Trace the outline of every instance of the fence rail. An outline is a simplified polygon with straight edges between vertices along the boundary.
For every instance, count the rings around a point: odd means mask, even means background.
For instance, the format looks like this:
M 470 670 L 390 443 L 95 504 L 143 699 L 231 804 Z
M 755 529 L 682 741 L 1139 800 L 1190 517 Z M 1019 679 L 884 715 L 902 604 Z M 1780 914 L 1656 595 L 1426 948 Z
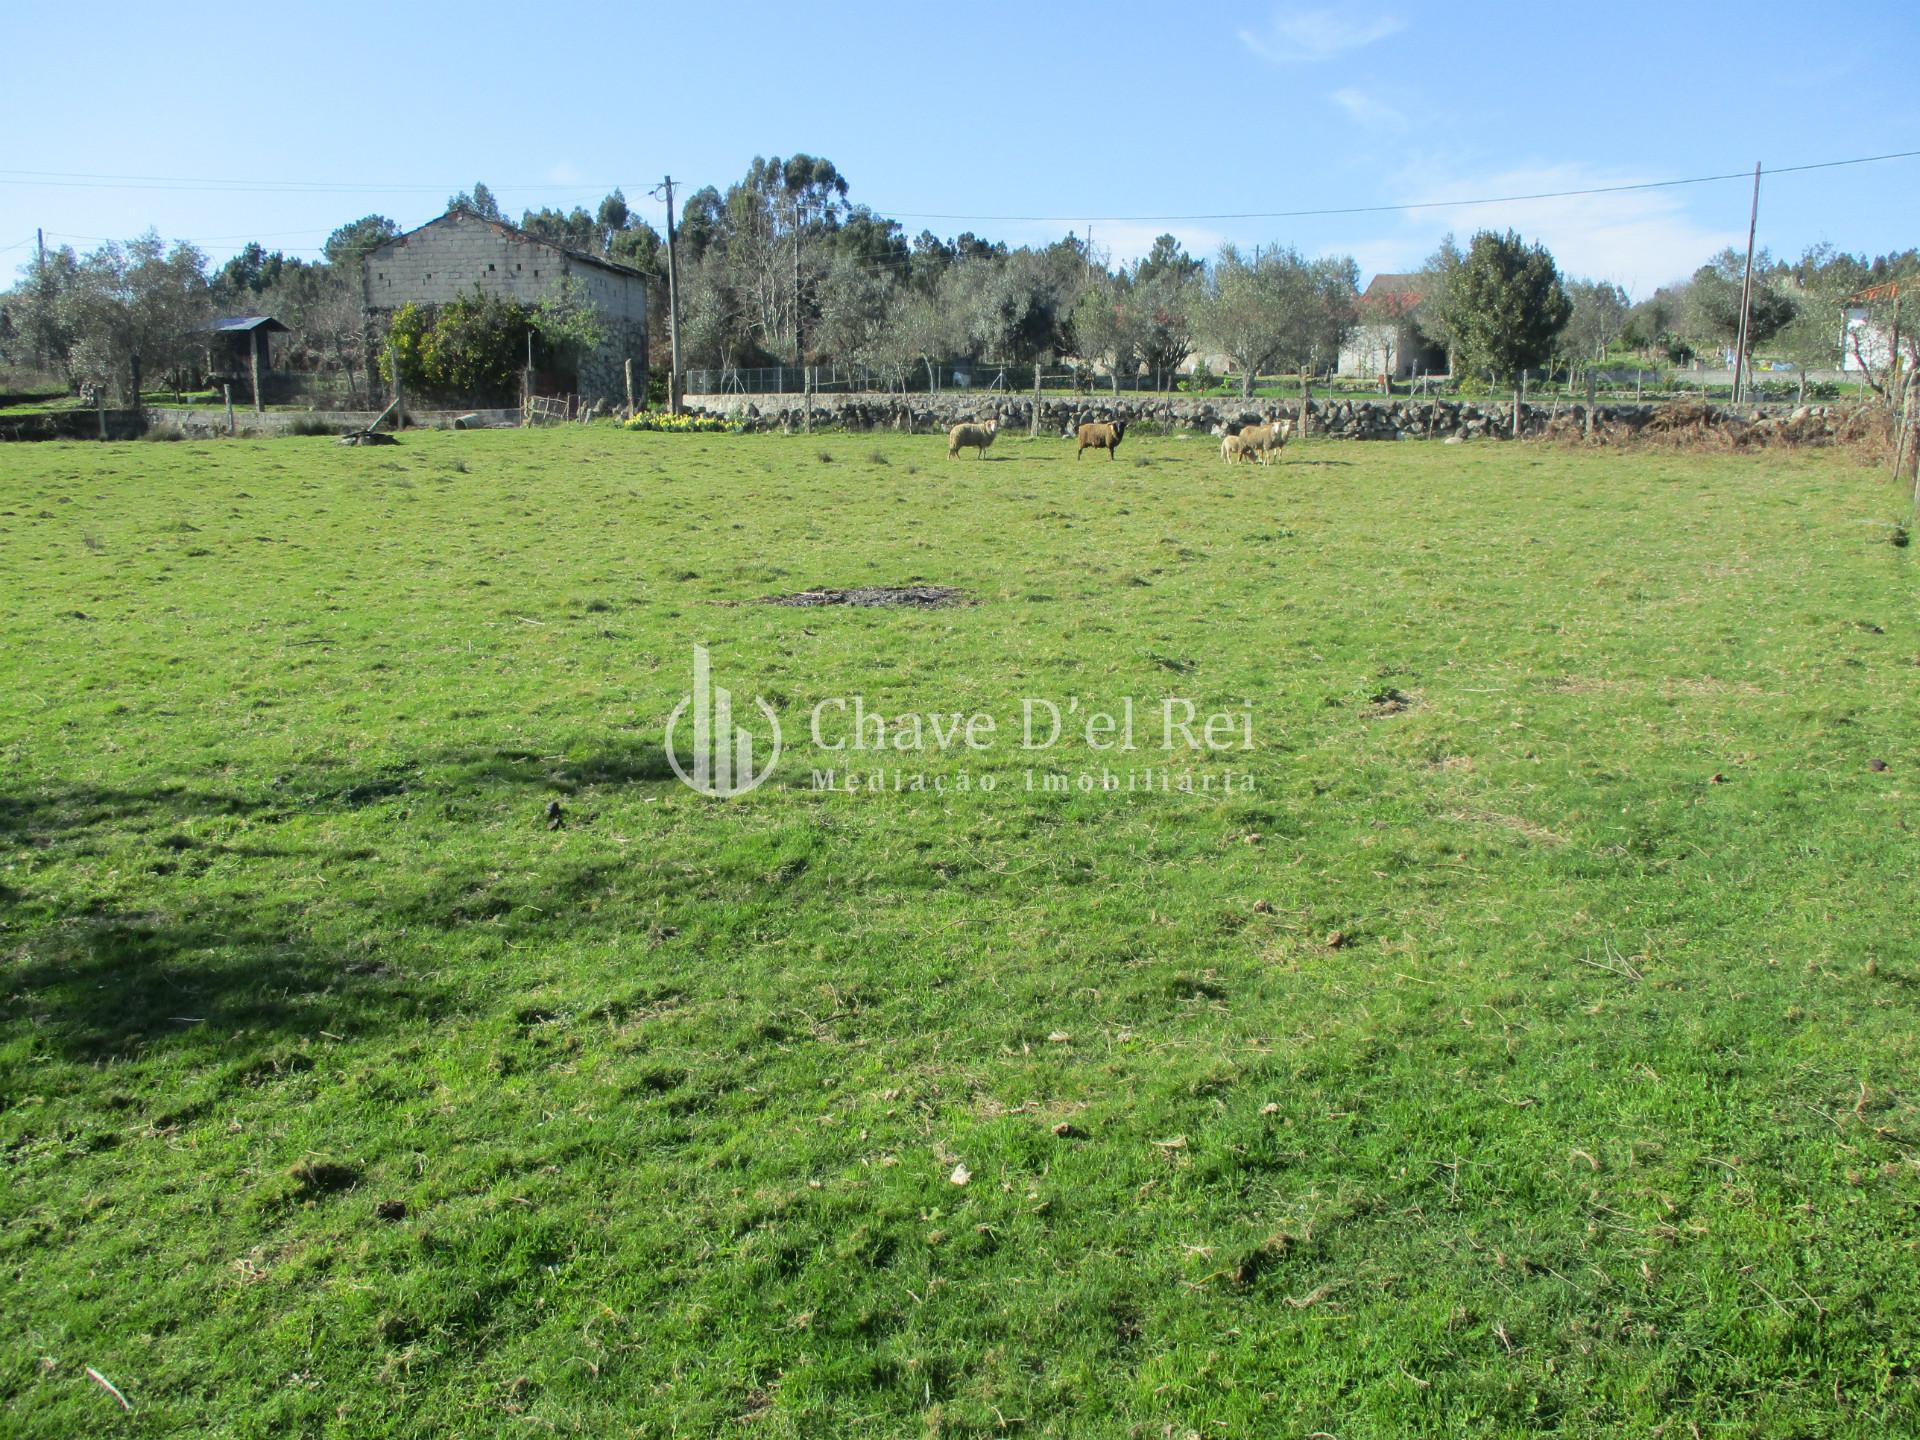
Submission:
M 807 393 L 810 378 L 813 393 L 923 393 L 972 392 L 1031 393 L 1038 375 L 1043 389 L 1091 391 L 1113 389 L 1112 378 L 1084 367 L 1061 363 L 1045 365 L 962 361 L 917 365 L 893 370 L 850 364 L 791 366 L 699 368 L 686 371 L 682 387 L 686 393 L 796 395 Z M 1179 377 L 1168 374 L 1162 387 L 1151 376 L 1121 377 L 1119 389 L 1127 393 L 1172 389 Z
M 1030 395 L 1037 386 L 1043 393 L 1084 395 L 1171 394 L 1231 398 L 1243 392 L 1240 377 L 1209 377 L 1205 389 L 1198 389 L 1192 374 L 1113 376 L 1083 366 L 949 362 L 904 372 L 854 365 L 703 368 L 686 371 L 682 392 L 693 395 L 788 396 L 850 394 L 927 394 Z M 1595 399 L 1613 402 L 1683 398 L 1720 401 L 1731 399 L 1731 376 L 1682 370 L 1615 370 L 1596 373 Z M 1314 394 L 1342 396 L 1480 396 L 1508 398 L 1509 390 L 1473 383 L 1461 384 L 1445 375 L 1398 379 L 1386 384 L 1373 377 L 1320 374 L 1313 379 Z M 1557 397 L 1574 404 L 1586 398 L 1587 374 L 1560 371 L 1550 376 L 1533 375 L 1526 385 L 1528 402 L 1550 404 Z M 1798 374 L 1760 374 L 1748 385 L 1754 399 L 1773 402 L 1798 401 L 1803 393 Z M 1810 375 L 1803 394 L 1810 402 L 1844 398 L 1858 387 L 1854 378 L 1820 373 Z M 1291 398 L 1299 394 L 1298 373 L 1255 376 L 1251 393 L 1258 398 Z

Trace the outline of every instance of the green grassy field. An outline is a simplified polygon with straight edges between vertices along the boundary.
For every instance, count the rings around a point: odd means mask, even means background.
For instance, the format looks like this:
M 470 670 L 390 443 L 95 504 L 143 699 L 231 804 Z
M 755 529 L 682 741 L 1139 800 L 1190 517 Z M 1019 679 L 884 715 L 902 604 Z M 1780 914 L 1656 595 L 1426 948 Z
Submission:
M 1916 554 L 1885 543 L 1899 497 L 1836 457 L 1620 455 L 1529 446 L 1295 445 L 1277 467 L 1225 469 L 1207 440 L 1128 440 L 1114 463 L 1016 437 L 956 464 L 928 437 L 673 437 L 566 429 L 419 435 L 374 451 L 310 441 L 16 446 L 0 451 L 1 821 L 0 1426 L 8 1435 L 445 1435 L 1874 1436 L 1920 1431 L 1920 1004 Z M 1133 696 L 1145 743 L 1165 697 L 1251 717 L 1254 751 L 1128 757 L 1193 777 L 1198 793 L 1028 790 L 1026 777 L 1128 768 L 1072 732 L 1046 753 L 1017 748 L 1022 698 L 1108 709 Z M 806 716 L 819 699 L 860 695 L 869 711 L 995 714 L 993 749 L 888 757 L 946 792 L 819 793 Z M 661 747 L 701 641 L 719 682 L 777 707 L 788 748 L 768 785 L 727 802 L 682 787 Z M 962 586 L 978 603 L 942 610 L 806 609 L 739 603 L 807 587 L 915 583 Z

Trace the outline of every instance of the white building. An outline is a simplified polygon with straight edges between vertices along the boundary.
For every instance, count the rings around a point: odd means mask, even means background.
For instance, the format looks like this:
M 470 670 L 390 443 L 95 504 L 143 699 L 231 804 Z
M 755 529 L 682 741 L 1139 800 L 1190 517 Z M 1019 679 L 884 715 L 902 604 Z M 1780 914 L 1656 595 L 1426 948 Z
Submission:
M 1845 371 L 1859 373 L 1869 368 L 1878 371 L 1889 365 L 1892 354 L 1892 336 L 1888 330 L 1873 322 L 1870 310 L 1862 305 L 1846 308 L 1844 315 L 1841 368 Z

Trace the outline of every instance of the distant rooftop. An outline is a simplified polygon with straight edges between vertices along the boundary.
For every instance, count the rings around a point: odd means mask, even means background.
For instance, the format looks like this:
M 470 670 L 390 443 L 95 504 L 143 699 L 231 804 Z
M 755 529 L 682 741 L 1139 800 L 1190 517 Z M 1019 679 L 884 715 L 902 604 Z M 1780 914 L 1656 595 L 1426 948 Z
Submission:
M 1387 296 L 1402 296 L 1419 297 L 1425 294 L 1426 276 L 1417 273 L 1384 273 L 1376 274 L 1365 291 L 1365 298 L 1377 299 Z
M 382 251 L 407 244 L 413 237 L 433 227 L 450 222 L 464 222 L 481 224 L 506 237 L 526 241 L 560 253 L 575 261 L 630 279 L 647 279 L 646 271 L 571 247 L 525 230 L 506 221 L 484 217 L 469 210 L 456 209 L 448 212 L 408 232 L 388 238 L 368 251 L 368 258 Z
M 203 328 L 203 333 L 247 333 L 259 331 L 290 333 L 290 328 L 272 316 L 259 316 L 218 317 Z

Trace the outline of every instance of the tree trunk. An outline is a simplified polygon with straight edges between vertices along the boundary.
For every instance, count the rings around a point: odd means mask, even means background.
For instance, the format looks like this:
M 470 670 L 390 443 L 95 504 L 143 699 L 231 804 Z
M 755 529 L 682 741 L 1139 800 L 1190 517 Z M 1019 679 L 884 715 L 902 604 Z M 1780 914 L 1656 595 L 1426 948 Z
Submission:
M 1511 438 L 1518 439 L 1520 435 L 1521 421 L 1522 389 L 1517 383 L 1513 392 L 1513 405 L 1511 425 Z

